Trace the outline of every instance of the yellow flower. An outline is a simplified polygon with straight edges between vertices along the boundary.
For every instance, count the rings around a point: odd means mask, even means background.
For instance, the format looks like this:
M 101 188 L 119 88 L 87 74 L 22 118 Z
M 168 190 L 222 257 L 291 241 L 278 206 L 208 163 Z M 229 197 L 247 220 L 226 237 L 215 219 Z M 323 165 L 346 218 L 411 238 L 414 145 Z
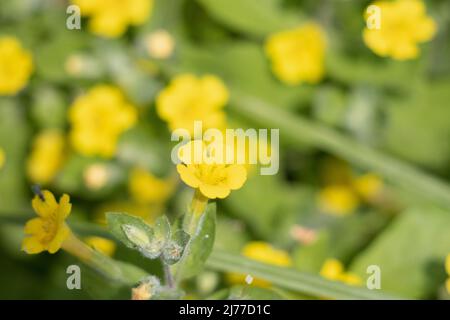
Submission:
M 446 281 L 446 288 L 448 293 L 450 294 L 450 254 L 448 254 L 446 258 L 445 265 L 446 271 L 449 277 Z
M 203 196 L 209 199 L 224 198 L 228 196 L 232 190 L 236 190 L 242 187 L 247 178 L 247 171 L 244 165 L 232 164 L 226 164 L 217 161 L 214 155 L 201 151 L 204 157 L 195 162 L 195 156 L 192 154 L 188 156 L 189 150 L 194 153 L 197 150 L 204 150 L 205 146 L 202 141 L 191 141 L 179 150 L 180 159 L 182 159 L 182 164 L 177 165 L 177 170 L 182 180 L 191 187 L 199 190 Z M 202 149 L 196 149 L 195 146 L 196 143 L 202 144 Z
M 176 77 L 171 82 L 157 97 L 156 105 L 158 116 L 167 121 L 171 130 L 182 128 L 189 130 L 193 136 L 194 128 L 194 121 L 202 121 L 202 125 L 203 129 L 214 128 L 222 129 L 225 125 L 225 114 L 222 109 L 228 101 L 229 93 L 223 82 L 215 76 L 211 75 L 206 75 L 200 78 L 190 74 L 184 74 Z
M 257 261 L 272 265 L 283 267 L 289 267 L 293 264 L 291 259 L 289 255 L 286 251 L 277 249 L 270 244 L 265 242 L 259 241 L 252 241 L 245 245 L 242 251 L 243 256 L 251 259 Z M 235 273 L 230 273 L 226 275 L 229 282 L 234 283 L 243 283 L 246 275 L 239 274 Z M 252 284 L 253 285 L 261 287 L 266 287 L 270 286 L 270 282 L 266 281 L 262 279 L 254 278 Z
M 359 204 L 359 200 L 357 196 L 349 186 L 343 185 L 332 185 L 324 188 L 320 191 L 317 199 L 320 210 L 326 213 L 338 215 L 340 216 L 349 214 L 353 212 L 357 208 Z
M 153 224 L 157 217 L 163 213 L 164 209 L 160 204 L 141 204 L 129 201 L 116 201 L 102 204 L 96 210 L 95 218 L 95 222 L 101 224 L 106 225 L 105 212 L 127 212 L 128 214 L 136 216 L 141 218 L 149 224 Z
M 175 184 L 173 179 L 162 179 L 158 178 L 148 171 L 141 168 L 136 168 L 131 171 L 128 185 L 129 191 L 133 198 L 139 203 L 145 204 L 146 203 L 163 203 L 170 197 L 174 190 Z
M 79 6 L 83 16 L 90 16 L 89 28 L 93 33 L 105 37 L 117 37 L 122 35 L 127 29 L 129 25 L 142 25 L 149 17 L 152 11 L 154 0 L 71 0 L 74 4 Z
M 366 200 L 370 200 L 376 198 L 381 192 L 383 188 L 383 181 L 376 174 L 372 173 L 368 173 L 358 177 L 353 180 L 353 185 L 355 190 L 362 198 Z
M 76 99 L 69 111 L 69 117 L 72 127 L 70 134 L 70 140 L 75 150 L 84 155 L 89 156 L 93 156 L 97 155 L 107 158 L 111 157 L 115 154 L 117 142 L 120 135 L 125 131 L 133 126 L 137 121 L 137 112 L 135 107 L 126 101 L 124 96 L 118 88 L 106 85 L 98 85 L 93 88 L 86 94 Z
M 6 158 L 5 153 L 1 147 L 0 150 L 0 168 L 1 170 L 4 165 L 6 161 Z
M 314 23 L 308 23 L 296 28 L 276 33 L 270 36 L 267 40 L 265 46 L 265 50 L 272 63 L 272 69 L 275 75 L 282 81 L 290 85 L 295 85 L 302 82 L 313 83 L 317 83 L 323 78 L 324 72 L 324 60 L 326 43 L 325 42 L 325 36 L 320 26 Z
M 0 38 L 0 95 L 13 95 L 15 94 L 25 87 L 33 70 L 33 65 L 31 53 L 22 48 L 21 44 L 15 37 L 5 36 Z
M 37 135 L 33 143 L 33 149 L 27 163 L 27 172 L 29 177 L 33 182 L 41 184 L 47 184 L 53 179 L 62 165 L 64 160 L 65 144 L 65 137 L 59 130 L 46 130 Z
M 97 163 L 88 166 L 83 173 L 83 177 L 84 183 L 88 189 L 93 190 L 98 190 L 104 187 L 107 183 L 110 177 L 110 173 L 106 165 L 101 163 Z
M 363 32 L 363 39 L 367 46 L 376 54 L 383 57 L 391 57 L 398 60 L 404 60 L 416 58 L 420 52 L 418 44 L 432 39 L 436 32 L 437 27 L 433 19 L 426 15 L 426 9 L 423 1 L 419 0 L 398 0 L 396 1 L 381 1 L 373 3 L 380 9 L 380 17 L 381 21 L 379 29 L 373 28 L 369 29 L 366 27 Z
M 68 195 L 64 194 L 60 199 L 59 203 L 56 202 L 55 198 L 51 192 L 44 190 L 40 195 L 36 195 L 32 201 L 33 208 L 39 217 L 31 219 L 26 223 L 24 231 L 26 235 L 22 244 L 22 250 L 29 254 L 35 254 L 44 251 L 51 253 L 57 252 L 61 247 L 64 241 L 69 237 L 71 232 L 65 221 L 70 213 L 71 209 L 70 199 Z
M 85 241 L 87 244 L 96 250 L 110 257 L 113 256 L 114 253 L 116 249 L 116 245 L 114 241 L 104 238 L 95 236 L 91 236 L 86 238 Z
M 336 281 L 340 281 L 350 285 L 357 285 L 361 284 L 361 279 L 357 275 L 350 273 L 345 273 L 344 268 L 341 262 L 335 259 L 327 259 L 324 263 L 320 271 L 320 275 L 330 280 Z

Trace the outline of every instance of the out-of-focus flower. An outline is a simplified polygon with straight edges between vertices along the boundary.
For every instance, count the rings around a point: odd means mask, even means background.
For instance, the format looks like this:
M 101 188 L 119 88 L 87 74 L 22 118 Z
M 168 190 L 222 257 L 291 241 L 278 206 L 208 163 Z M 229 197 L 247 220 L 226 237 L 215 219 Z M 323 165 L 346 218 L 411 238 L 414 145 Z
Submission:
M 97 155 L 107 158 L 114 156 L 118 139 L 122 133 L 133 126 L 137 121 L 137 111 L 134 105 L 127 102 L 122 92 L 116 87 L 105 85 L 98 85 L 93 88 L 86 94 L 77 98 L 69 110 L 69 119 L 72 126 L 70 134 L 70 140 L 75 150 L 84 155 L 89 156 L 93 156 Z
M 140 168 L 134 168 L 131 172 L 128 185 L 129 191 L 132 197 L 139 203 L 145 204 L 146 203 L 163 203 L 170 197 L 174 190 L 175 184 L 175 180 L 171 179 L 161 179 L 155 176 L 150 172 L 144 169 Z
M 18 39 L 8 36 L 4 36 L 0 38 L 0 95 L 14 95 L 26 86 L 33 69 L 32 54 L 24 49 Z
M 359 204 L 359 200 L 357 196 L 352 189 L 347 186 L 343 185 L 330 185 L 332 186 L 327 186 L 320 191 L 318 197 L 318 202 L 319 208 L 322 212 L 343 216 L 352 213 L 357 208 Z
M 202 129 L 212 128 L 223 129 L 225 126 L 225 114 L 222 109 L 228 101 L 229 93 L 223 82 L 218 77 L 211 75 L 206 75 L 200 78 L 190 74 L 184 74 L 176 77 L 170 83 L 157 97 L 156 106 L 158 115 L 167 122 L 171 130 L 182 128 L 189 130 L 193 135 L 194 129 L 194 121 L 202 121 Z
M 99 163 L 90 165 L 84 170 L 83 175 L 83 179 L 85 184 L 88 188 L 92 190 L 96 190 L 100 189 L 104 187 L 108 181 L 109 175 L 108 168 L 103 164 Z
M 116 249 L 116 245 L 114 241 L 104 238 L 95 236 L 91 236 L 86 238 L 85 241 L 91 247 L 107 256 L 112 257 Z
M 154 0 L 72 0 L 72 3 L 79 6 L 83 16 L 90 16 L 89 27 L 90 31 L 100 36 L 112 38 L 121 36 L 127 29 L 131 25 L 135 26 L 143 24 L 150 16 L 153 6 Z
M 323 78 L 324 72 L 324 60 L 326 43 L 324 33 L 321 27 L 314 23 L 308 23 L 297 28 L 276 33 L 270 36 L 267 40 L 265 46 L 265 50 L 272 63 L 272 69 L 275 75 L 282 81 L 290 85 L 295 85 L 302 82 L 313 83 L 317 83 Z
M 236 190 L 242 187 L 247 178 L 247 171 L 244 165 L 232 164 L 227 164 L 214 161 L 214 155 L 208 155 L 206 151 L 201 153 L 207 158 L 202 159 L 196 163 L 195 158 L 178 165 L 177 170 L 183 182 L 191 187 L 199 190 L 203 196 L 209 199 L 224 198 L 228 196 L 232 190 Z M 192 141 L 179 149 L 180 159 L 186 160 L 190 150 L 196 150 L 194 145 L 197 143 L 202 144 L 203 148 L 206 148 L 202 141 Z
M 136 216 L 141 218 L 149 224 L 153 224 L 157 217 L 163 213 L 163 206 L 160 204 L 143 204 L 137 203 L 133 201 L 116 201 L 114 202 L 108 202 L 101 205 L 96 209 L 95 222 L 102 224 L 106 224 L 105 212 L 127 212 L 128 214 Z
M 358 276 L 352 273 L 344 273 L 344 267 L 341 262 L 335 259 L 327 259 L 324 263 L 320 271 L 320 275 L 330 280 L 343 282 L 349 285 L 360 285 L 362 281 Z
M 289 267 L 293 264 L 291 259 L 289 255 L 286 251 L 274 248 L 271 244 L 265 242 L 259 241 L 253 241 L 246 244 L 242 250 L 242 254 L 246 257 L 256 261 L 261 262 L 272 265 L 283 267 Z M 227 279 L 232 283 L 244 283 L 245 279 L 245 275 L 234 273 L 227 274 Z M 254 278 L 251 285 L 262 287 L 266 287 L 270 286 L 270 282 L 262 279 Z
M 448 293 L 450 294 L 450 254 L 448 254 L 446 258 L 445 265 L 445 267 L 447 274 L 449 277 L 446 281 L 446 288 Z
M 0 169 L 2 169 L 6 161 L 6 158 L 4 150 L 0 147 Z
M 363 39 L 367 46 L 375 53 L 383 57 L 391 57 L 398 60 L 414 59 L 421 53 L 418 44 L 432 39 L 436 32 L 437 27 L 433 19 L 426 15 L 425 3 L 421 0 L 397 0 L 395 1 L 382 1 L 372 3 L 380 9 L 381 17 L 380 15 L 381 23 L 379 29 L 373 28 L 369 29 L 366 27 L 363 32 Z
M 50 182 L 58 172 L 64 162 L 65 146 L 65 136 L 58 130 L 49 129 L 38 134 L 35 138 L 33 144 L 33 148 L 27 163 L 27 172 L 31 181 L 41 184 L 46 184 Z
M 44 251 L 51 253 L 57 252 L 61 247 L 64 241 L 69 237 L 71 232 L 65 221 L 70 213 L 71 209 L 70 199 L 68 195 L 64 194 L 57 203 L 53 194 L 49 191 L 45 190 L 40 195 L 36 195 L 32 201 L 33 208 L 39 217 L 31 219 L 26 223 L 24 231 L 26 235 L 22 244 L 22 250 L 29 254 L 35 254 Z
M 290 233 L 292 237 L 292 238 L 301 243 L 301 244 L 308 245 L 316 241 L 317 237 L 317 232 L 316 230 L 299 225 L 295 225 L 291 228 Z
M 373 173 L 368 173 L 361 176 L 357 177 L 353 180 L 353 185 L 356 192 L 365 200 L 370 201 L 377 197 L 380 194 L 384 187 L 383 182 L 380 177 Z
M 174 40 L 170 33 L 165 30 L 158 30 L 151 33 L 145 37 L 145 45 L 147 52 L 152 58 L 161 59 L 165 59 L 169 58 L 172 54 L 174 50 L 175 44 Z

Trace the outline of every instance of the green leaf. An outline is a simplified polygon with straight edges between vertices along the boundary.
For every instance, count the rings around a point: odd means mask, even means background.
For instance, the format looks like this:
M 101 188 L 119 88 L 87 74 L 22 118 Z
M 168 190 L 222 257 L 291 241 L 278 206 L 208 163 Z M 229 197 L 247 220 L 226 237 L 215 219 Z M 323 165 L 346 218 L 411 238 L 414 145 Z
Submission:
M 401 214 L 364 252 L 359 255 L 351 266 L 350 270 L 361 275 L 366 275 L 366 268 L 370 265 L 378 265 L 381 270 L 381 289 L 411 298 L 431 298 L 445 281 L 444 266 L 445 257 L 450 251 L 450 213 L 446 211 L 430 207 L 418 209 L 412 209 Z
M 259 262 L 234 254 L 227 253 L 220 250 L 215 250 L 211 255 L 207 262 L 207 267 L 215 270 L 229 272 L 235 272 L 249 274 L 255 277 L 271 282 L 274 286 L 306 294 L 306 295 L 324 298 L 341 299 L 372 299 L 379 300 L 398 298 L 382 291 L 369 290 L 363 287 L 349 286 L 342 283 L 325 279 L 319 276 L 301 272 L 291 269 L 266 264 Z
M 114 236 L 128 247 L 132 249 L 138 250 L 145 256 L 151 259 L 157 258 L 161 253 L 162 247 L 158 241 L 154 242 L 154 232 L 152 228 L 140 218 L 122 213 L 106 213 L 106 219 L 110 230 Z
M 282 8 L 282 3 L 278 0 L 198 0 L 207 10 L 214 17 L 234 30 L 243 32 L 253 36 L 260 37 L 265 36 L 272 32 L 292 27 L 300 23 L 299 12 L 294 13 Z
M 216 212 L 216 203 L 209 203 L 205 211 L 197 222 L 194 232 L 190 235 L 190 239 L 187 245 L 181 260 L 174 266 L 175 276 L 177 281 L 197 275 L 202 269 L 212 250 L 215 236 Z

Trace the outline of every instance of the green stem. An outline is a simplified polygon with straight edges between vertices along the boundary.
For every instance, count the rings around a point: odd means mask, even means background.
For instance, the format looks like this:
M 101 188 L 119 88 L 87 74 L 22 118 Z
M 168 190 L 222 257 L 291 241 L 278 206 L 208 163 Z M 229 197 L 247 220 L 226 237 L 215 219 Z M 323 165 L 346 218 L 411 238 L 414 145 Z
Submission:
M 272 106 L 261 100 L 243 95 L 233 94 L 230 106 L 231 111 L 266 127 L 280 129 L 280 138 L 294 142 L 294 147 L 307 143 L 339 156 L 348 161 L 379 173 L 394 184 L 419 196 L 435 202 L 446 208 L 450 208 L 450 188 L 445 182 L 424 173 L 408 164 L 362 144 L 334 130 L 283 109 Z
M 175 287 L 175 283 L 170 269 L 169 265 L 164 262 L 162 258 L 161 261 L 163 268 L 165 280 L 166 285 L 170 288 L 174 288 Z

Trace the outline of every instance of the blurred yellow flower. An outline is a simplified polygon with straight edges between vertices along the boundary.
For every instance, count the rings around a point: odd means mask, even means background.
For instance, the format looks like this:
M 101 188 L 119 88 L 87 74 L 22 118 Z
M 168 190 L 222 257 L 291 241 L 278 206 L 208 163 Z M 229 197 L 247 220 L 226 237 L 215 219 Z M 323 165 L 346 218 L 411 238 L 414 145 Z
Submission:
M 362 281 L 358 276 L 352 273 L 345 273 L 344 268 L 341 262 L 335 259 L 327 259 L 324 263 L 320 271 L 320 275 L 330 280 L 343 282 L 349 285 L 360 285 Z
M 8 36 L 0 37 L 0 95 L 13 95 L 15 94 L 25 87 L 33 70 L 33 65 L 31 53 L 24 49 L 18 39 Z
M 30 179 L 33 182 L 41 184 L 46 184 L 51 182 L 63 164 L 65 151 L 65 137 L 59 130 L 53 129 L 48 129 L 38 134 L 34 139 L 32 151 L 27 161 L 27 172 Z
M 366 27 L 363 32 L 363 39 L 367 46 L 376 54 L 383 57 L 391 57 L 398 60 L 404 60 L 416 58 L 420 52 L 418 44 L 432 39 L 436 32 L 437 27 L 433 19 L 426 15 L 425 3 L 421 0 L 397 0 L 395 1 L 380 1 L 372 3 L 380 9 L 381 17 L 380 29 L 373 28 L 369 29 Z
M 71 232 L 65 221 L 70 213 L 71 209 L 70 199 L 68 195 L 64 194 L 60 199 L 59 203 L 57 203 L 53 194 L 45 189 L 40 195 L 36 195 L 32 201 L 33 208 L 39 217 L 31 219 L 26 223 L 24 231 L 26 236 L 23 241 L 22 246 L 22 250 L 29 254 L 35 254 L 44 251 L 51 253 L 57 252 L 61 247 L 64 241 L 69 237 Z
M 302 82 L 313 83 L 319 82 L 323 77 L 324 73 L 324 60 L 326 43 L 324 33 L 321 27 L 314 23 L 308 23 L 296 28 L 276 33 L 270 36 L 265 43 L 265 50 L 267 55 L 271 61 L 274 74 L 282 81 L 290 85 L 295 85 Z
M 71 125 L 70 140 L 75 150 L 84 155 L 89 156 L 93 156 L 97 155 L 107 158 L 114 156 L 118 139 L 122 133 L 133 126 L 137 121 L 137 111 L 134 105 L 127 102 L 122 92 L 117 87 L 106 85 L 97 85 L 86 94 L 76 99 L 69 111 L 69 118 Z
M 83 16 L 90 16 L 89 29 L 95 34 L 108 38 L 118 37 L 125 33 L 129 25 L 142 25 L 149 17 L 153 7 L 154 0 L 72 0 L 72 3 L 79 6 Z
M 246 244 L 242 250 L 242 255 L 246 257 L 256 261 L 261 262 L 272 265 L 283 267 L 289 267 L 293 264 L 291 259 L 289 255 L 286 251 L 277 249 L 270 244 L 265 242 L 259 241 L 253 241 Z M 226 275 L 229 282 L 239 284 L 244 283 L 246 275 L 235 273 L 230 273 Z M 266 287 L 270 286 L 270 282 L 262 279 L 254 278 L 251 284 L 257 286 L 262 287 Z
M 145 45 L 147 52 L 152 58 L 161 59 L 165 59 L 169 58 L 172 54 L 174 50 L 175 44 L 174 40 L 170 33 L 165 30 L 158 30 L 151 33 L 145 37 Z
M 206 75 L 199 78 L 191 74 L 184 74 L 176 77 L 170 83 L 159 95 L 156 102 L 157 113 L 163 120 L 167 121 L 171 130 L 182 128 L 189 130 L 192 136 L 194 132 L 194 121 L 202 121 L 202 125 L 203 129 L 213 128 L 222 129 L 225 127 L 225 114 L 222 109 L 228 101 L 229 93 L 223 82 L 218 77 L 211 75 Z
M 447 274 L 449 277 L 446 281 L 446 288 L 448 293 L 450 294 L 450 254 L 448 254 L 446 258 L 445 265 L 445 267 Z
M 131 215 L 139 217 L 146 221 L 147 223 L 152 224 L 156 219 L 159 216 L 163 213 L 164 209 L 161 204 L 142 204 L 130 201 L 115 201 L 113 202 L 108 202 L 101 205 L 96 209 L 95 222 L 101 224 L 106 224 L 105 212 L 126 212 Z
M 350 214 L 357 208 L 359 204 L 359 200 L 357 196 L 349 186 L 343 185 L 331 185 L 325 187 L 319 192 L 317 202 L 318 200 L 319 209 L 326 213 L 338 215 L 340 216 Z
M 94 249 L 102 253 L 107 256 L 112 257 L 116 249 L 116 245 L 114 241 L 104 238 L 95 236 L 92 236 L 85 238 L 85 242 Z
M 365 200 L 369 201 L 377 197 L 382 191 L 384 186 L 383 182 L 379 176 L 373 173 L 368 173 L 361 176 L 357 177 L 353 180 L 353 186 L 356 192 Z
M 97 190 L 103 188 L 107 183 L 110 175 L 108 169 L 106 165 L 102 163 L 90 164 L 84 171 L 83 174 L 84 185 L 85 183 L 86 187 L 92 190 Z
M 236 190 L 242 187 L 247 178 L 247 171 L 244 165 L 232 164 L 225 164 L 215 161 L 214 156 L 204 152 L 204 158 L 196 162 L 193 154 L 189 155 L 189 150 L 195 152 L 195 143 L 200 143 L 206 148 L 202 141 L 192 141 L 179 149 L 179 155 L 183 162 L 177 165 L 177 170 L 182 180 L 191 187 L 199 190 L 203 196 L 209 199 L 224 198 L 228 196 L 232 190 Z M 183 161 L 184 158 L 186 160 L 191 157 L 190 161 Z
M 2 169 L 6 161 L 6 158 L 4 150 L 0 147 L 0 169 Z
M 175 184 L 175 179 L 161 179 L 155 176 L 150 172 L 144 169 L 140 168 L 134 168 L 131 172 L 128 185 L 129 191 L 132 197 L 139 203 L 145 204 L 146 203 L 163 203 L 170 197 L 174 190 Z

